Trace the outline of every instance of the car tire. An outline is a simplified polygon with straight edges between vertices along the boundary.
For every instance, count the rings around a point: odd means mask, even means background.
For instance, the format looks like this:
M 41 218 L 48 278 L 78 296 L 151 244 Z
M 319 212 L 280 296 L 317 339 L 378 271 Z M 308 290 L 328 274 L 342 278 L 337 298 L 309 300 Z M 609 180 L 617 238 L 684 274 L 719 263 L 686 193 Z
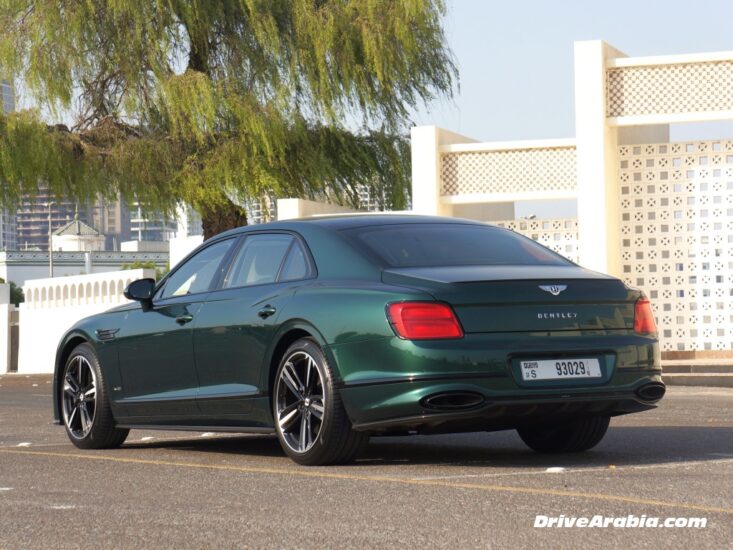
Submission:
M 596 446 L 603 438 L 609 426 L 610 418 L 605 416 L 583 418 L 567 423 L 549 426 L 549 425 L 525 427 L 517 429 L 518 434 L 525 444 L 535 451 L 542 453 L 569 453 L 586 451 Z
M 334 372 L 319 345 L 309 337 L 294 342 L 283 355 L 276 373 L 272 395 L 273 416 L 280 444 L 287 455 L 298 464 L 308 466 L 349 463 L 355 459 L 368 443 L 369 435 L 353 430 L 337 389 L 334 384 Z
M 111 410 L 109 396 L 100 363 L 91 345 L 86 342 L 74 348 L 64 366 L 60 387 L 61 416 L 70 440 L 76 447 L 84 449 L 99 449 L 120 447 L 127 437 L 129 430 L 117 428 L 114 417 Z

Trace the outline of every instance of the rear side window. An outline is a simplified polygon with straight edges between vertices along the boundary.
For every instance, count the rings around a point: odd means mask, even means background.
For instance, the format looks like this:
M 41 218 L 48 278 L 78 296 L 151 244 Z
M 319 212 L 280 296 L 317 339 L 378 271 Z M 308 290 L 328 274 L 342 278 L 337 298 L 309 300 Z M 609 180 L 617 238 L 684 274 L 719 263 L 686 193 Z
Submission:
M 476 265 L 573 265 L 568 260 L 529 239 L 507 230 L 489 226 L 461 224 L 398 224 L 350 229 L 345 231 L 357 244 L 365 249 L 388 267 L 422 267 Z
M 237 287 L 273 283 L 276 279 L 285 255 L 294 239 L 292 236 L 283 234 L 263 234 L 247 236 L 233 263 L 229 273 L 224 283 L 224 287 Z
M 280 281 L 289 281 L 302 279 L 308 277 L 308 263 L 304 251 L 298 242 L 296 241 L 291 248 L 280 275 Z

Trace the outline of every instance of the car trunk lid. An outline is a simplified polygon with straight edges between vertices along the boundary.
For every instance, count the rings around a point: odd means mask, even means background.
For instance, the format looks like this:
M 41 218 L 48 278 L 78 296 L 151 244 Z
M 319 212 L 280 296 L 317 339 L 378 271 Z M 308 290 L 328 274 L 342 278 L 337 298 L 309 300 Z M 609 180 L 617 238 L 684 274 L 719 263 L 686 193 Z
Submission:
M 576 266 L 501 265 L 497 266 L 477 266 L 390 268 L 383 271 L 383 280 L 388 283 L 416 288 L 428 292 L 438 300 L 451 304 L 466 333 L 507 332 L 633 330 L 635 301 L 640 297 L 640 292 L 628 288 L 618 279 Z

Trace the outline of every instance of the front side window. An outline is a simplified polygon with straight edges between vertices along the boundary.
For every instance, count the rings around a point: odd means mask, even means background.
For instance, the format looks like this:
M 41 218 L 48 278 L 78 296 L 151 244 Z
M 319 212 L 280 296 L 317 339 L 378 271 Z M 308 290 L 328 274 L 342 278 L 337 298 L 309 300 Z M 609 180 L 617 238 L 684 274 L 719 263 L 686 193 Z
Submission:
M 168 278 L 160 296 L 161 299 L 209 291 L 212 283 L 219 273 L 225 256 L 236 239 L 229 239 L 212 245 L 206 248 L 188 260 Z
M 259 235 L 251 235 L 246 238 L 233 263 L 230 271 L 224 283 L 224 287 L 239 287 L 271 283 L 275 282 L 285 255 L 294 239 L 292 236 L 284 234 L 263 234 Z

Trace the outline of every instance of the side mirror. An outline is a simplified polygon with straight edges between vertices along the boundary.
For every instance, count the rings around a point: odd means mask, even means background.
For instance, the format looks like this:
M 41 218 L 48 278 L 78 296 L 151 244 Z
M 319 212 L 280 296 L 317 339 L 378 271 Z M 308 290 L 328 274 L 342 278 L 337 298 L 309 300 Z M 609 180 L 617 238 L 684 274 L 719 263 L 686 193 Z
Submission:
M 146 278 L 131 282 L 125 289 L 123 294 L 127 299 L 141 302 L 144 311 L 148 309 L 152 306 L 152 299 L 155 286 L 155 280 L 151 278 Z

